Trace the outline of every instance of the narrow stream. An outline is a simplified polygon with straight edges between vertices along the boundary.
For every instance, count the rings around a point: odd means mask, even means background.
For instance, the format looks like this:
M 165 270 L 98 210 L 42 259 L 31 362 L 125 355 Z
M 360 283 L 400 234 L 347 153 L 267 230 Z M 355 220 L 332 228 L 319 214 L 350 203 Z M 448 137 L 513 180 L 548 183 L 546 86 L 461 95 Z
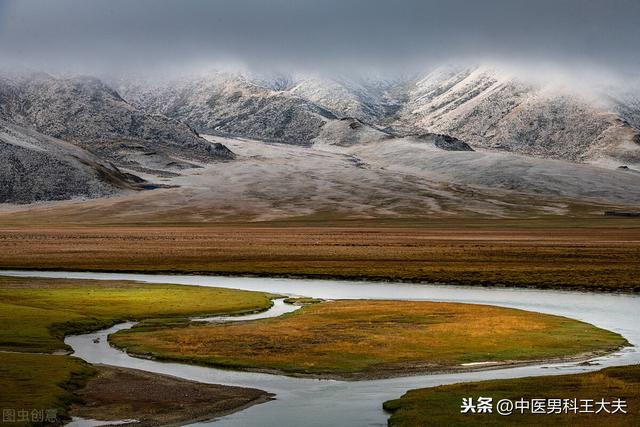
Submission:
M 409 389 L 469 381 L 587 372 L 607 367 L 640 363 L 640 356 L 637 347 L 629 347 L 611 355 L 593 359 L 591 364 L 566 363 L 550 364 L 452 374 L 423 375 L 389 379 L 353 382 L 294 378 L 285 376 L 225 370 L 133 358 L 109 346 L 107 336 L 119 330 L 131 327 L 133 323 L 124 323 L 96 333 L 69 337 L 64 341 L 75 350 L 75 355 L 91 363 L 101 363 L 166 374 L 201 382 L 253 387 L 276 393 L 277 400 L 252 407 L 218 420 L 192 425 L 240 426 L 385 426 L 387 417 L 381 406 L 383 401 L 399 397 Z M 254 290 L 286 295 L 305 296 L 328 299 L 373 299 L 441 301 L 497 305 L 570 317 L 620 333 L 635 346 L 640 345 L 640 329 L 638 325 L 640 309 L 640 296 L 625 294 L 601 294 L 548 290 L 493 288 L 395 283 L 378 283 L 320 280 L 164 275 L 98 273 L 3 271 L 2 275 L 30 277 L 69 278 L 107 280 L 135 280 L 150 283 L 168 283 Z M 270 311 L 246 316 L 268 316 L 281 314 L 281 302 L 276 302 Z M 213 318 L 208 320 L 242 320 L 241 316 L 230 319 Z
M 273 305 L 268 310 L 239 316 L 228 315 L 208 317 L 192 317 L 191 321 L 218 323 L 241 321 L 247 321 L 275 317 L 298 310 L 302 307 L 299 305 L 288 304 L 284 302 L 285 298 L 279 298 L 274 300 L 273 301 Z

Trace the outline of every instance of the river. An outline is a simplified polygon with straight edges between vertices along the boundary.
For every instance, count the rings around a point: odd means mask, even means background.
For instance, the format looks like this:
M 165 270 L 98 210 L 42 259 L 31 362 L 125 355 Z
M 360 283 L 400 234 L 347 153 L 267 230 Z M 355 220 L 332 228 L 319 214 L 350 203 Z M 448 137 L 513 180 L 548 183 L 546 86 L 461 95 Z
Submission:
M 259 388 L 276 394 L 276 401 L 257 405 L 215 421 L 193 424 L 191 426 L 206 426 L 215 423 L 215 427 L 234 426 L 324 426 L 386 426 L 387 415 L 382 409 L 382 402 L 399 397 L 409 389 L 472 381 L 586 372 L 608 367 L 640 363 L 640 353 L 636 347 L 640 342 L 640 296 L 628 294 L 609 294 L 551 290 L 472 287 L 461 286 L 295 279 L 136 274 L 71 272 L 1 271 L 2 275 L 28 277 L 67 278 L 105 280 L 132 280 L 150 283 L 166 283 L 231 288 L 327 299 L 376 299 L 440 301 L 496 305 L 564 316 L 584 321 L 621 334 L 633 345 L 613 354 L 591 360 L 589 364 L 571 363 L 546 364 L 451 374 L 423 375 L 379 380 L 355 381 L 322 380 L 226 370 L 134 358 L 108 345 L 106 336 L 119 330 L 131 327 L 132 323 L 126 323 L 95 333 L 67 337 L 65 342 L 73 348 L 76 356 L 90 362 L 139 369 L 202 382 Z M 271 311 L 260 316 L 278 315 L 287 310 L 279 301 Z

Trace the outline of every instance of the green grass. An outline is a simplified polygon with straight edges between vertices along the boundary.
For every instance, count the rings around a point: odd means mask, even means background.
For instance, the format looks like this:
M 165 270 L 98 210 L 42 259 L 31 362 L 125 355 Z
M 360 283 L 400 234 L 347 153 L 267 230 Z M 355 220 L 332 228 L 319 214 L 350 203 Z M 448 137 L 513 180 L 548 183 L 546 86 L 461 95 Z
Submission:
M 609 368 L 594 373 L 488 381 L 458 384 L 409 391 L 399 399 L 384 402 L 384 408 L 392 414 L 389 420 L 390 427 L 441 426 L 554 426 L 592 426 L 596 427 L 615 426 L 640 426 L 640 365 Z M 489 414 L 461 414 L 462 398 L 472 397 L 475 401 L 481 397 L 492 397 L 494 402 L 504 399 L 517 400 L 522 398 L 526 400 L 543 398 L 612 400 L 618 398 L 628 401 L 627 414 L 561 414 L 543 415 L 526 413 L 503 416 L 495 413 Z
M 65 335 L 104 328 L 121 321 L 156 318 L 169 319 L 199 315 L 227 314 L 267 309 L 272 303 L 268 294 L 244 291 L 193 286 L 143 284 L 131 282 L 112 282 L 9 278 L 0 277 L 0 343 L 0 350 L 27 352 L 50 352 L 67 349 L 62 340 Z
M 0 408 L 11 411 L 17 416 L 18 411 L 28 410 L 30 418 L 33 410 L 40 411 L 55 410 L 57 417 L 61 420 L 65 418 L 68 407 L 76 399 L 72 391 L 84 384 L 87 378 L 94 374 L 95 370 L 91 366 L 79 359 L 73 357 L 52 355 L 0 353 L 0 385 L 2 389 L 0 393 Z M 26 422 L 5 424 L 15 426 L 30 425 Z
M 28 353 L 45 353 L 68 349 L 63 341 L 64 335 L 100 329 L 122 321 L 144 319 L 149 325 L 171 325 L 184 323 L 187 317 L 247 312 L 266 309 L 272 305 L 272 295 L 256 292 L 193 286 L 144 284 L 124 281 L 100 281 L 0 277 L 0 350 L 22 353 L 0 353 L 0 408 L 19 410 L 57 409 L 60 415 L 64 415 L 74 397 L 73 393 L 94 370 L 81 360 L 67 356 Z
M 468 368 L 461 364 L 473 362 L 490 362 L 507 363 L 568 357 L 582 354 L 608 352 L 626 344 L 626 340 L 618 334 L 567 318 L 513 309 L 469 304 L 399 301 L 342 300 L 308 305 L 297 311 L 277 318 L 229 324 L 147 327 L 121 331 L 109 337 L 112 343 L 131 352 L 163 359 L 242 369 L 270 369 L 292 374 L 306 374 L 323 377 L 340 377 L 358 379 L 421 372 Z
M 323 302 L 324 300 L 319 298 L 305 297 L 292 297 L 284 299 L 284 303 L 288 304 L 297 305 L 302 305 L 315 304 Z

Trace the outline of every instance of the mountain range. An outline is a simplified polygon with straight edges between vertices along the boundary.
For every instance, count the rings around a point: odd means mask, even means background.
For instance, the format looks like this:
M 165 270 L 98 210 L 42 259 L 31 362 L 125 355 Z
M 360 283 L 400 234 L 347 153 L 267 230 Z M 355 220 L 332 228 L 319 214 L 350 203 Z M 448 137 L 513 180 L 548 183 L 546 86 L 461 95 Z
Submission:
M 116 86 L 123 97 L 143 110 L 161 114 L 183 121 L 203 133 L 241 136 L 288 143 L 309 144 L 321 134 L 321 126 L 338 118 L 353 118 L 394 136 L 404 136 L 425 133 L 447 134 L 478 148 L 609 166 L 634 165 L 640 163 L 640 93 L 626 92 L 623 97 L 603 90 L 594 90 L 584 94 L 554 85 L 537 84 L 487 66 L 469 67 L 449 67 L 436 69 L 420 77 L 393 80 L 351 79 L 332 79 L 303 76 L 277 79 L 278 84 L 242 74 L 217 73 L 203 77 L 172 80 L 154 85 L 126 82 Z
M 58 76 L 42 73 L 3 73 L 0 77 L 0 202 L 13 203 L 98 197 L 137 193 L 145 189 L 162 187 L 203 188 L 214 183 L 194 183 L 199 175 L 228 174 L 235 162 L 267 158 L 279 143 L 302 149 L 294 152 L 296 158 L 336 156 L 335 167 L 350 167 L 376 174 L 401 173 L 429 181 L 468 188 L 486 198 L 492 190 L 523 194 L 624 205 L 640 202 L 640 97 L 635 89 L 592 88 L 585 92 L 539 82 L 490 66 L 442 66 L 422 75 L 405 78 L 333 78 L 305 75 L 266 77 L 245 73 L 215 72 L 162 80 L 127 76 L 101 80 L 94 77 Z M 211 191 L 232 191 L 236 176 L 216 182 Z M 415 187 L 393 183 L 398 198 L 408 197 Z M 344 182 L 359 179 L 357 173 L 343 175 Z M 322 168 L 324 164 L 299 162 L 309 168 Z M 261 171 L 282 165 L 261 163 Z M 259 176 L 255 176 L 253 187 L 258 187 Z M 510 215 L 502 207 L 499 215 Z M 256 142 L 265 148 L 254 149 Z M 243 193 L 230 196 L 242 199 Z

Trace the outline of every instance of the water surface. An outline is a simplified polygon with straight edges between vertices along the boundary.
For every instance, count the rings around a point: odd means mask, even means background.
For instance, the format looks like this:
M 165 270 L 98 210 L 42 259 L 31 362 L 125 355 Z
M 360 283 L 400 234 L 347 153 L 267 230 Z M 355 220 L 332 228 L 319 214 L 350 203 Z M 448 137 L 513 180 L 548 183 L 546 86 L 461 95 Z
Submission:
M 423 375 L 389 379 L 352 382 L 296 378 L 277 375 L 233 371 L 138 359 L 110 347 L 107 342 L 107 335 L 133 325 L 127 323 L 96 333 L 69 337 L 64 341 L 73 348 L 76 355 L 91 363 L 99 363 L 145 370 L 203 382 L 259 388 L 277 394 L 277 400 L 255 406 L 215 421 L 216 426 L 385 426 L 387 417 L 382 409 L 381 402 L 399 397 L 409 389 L 470 381 L 588 372 L 610 366 L 628 365 L 640 362 L 640 354 L 635 347 L 628 347 L 614 354 L 593 359 L 592 364 L 560 363 L 450 374 Z M 606 294 L 551 290 L 518 289 L 395 283 L 380 283 L 320 280 L 200 276 L 194 275 L 161 275 L 73 272 L 4 271 L 0 274 L 25 277 L 71 278 L 102 280 L 135 280 L 148 283 L 166 283 L 244 289 L 296 296 L 305 296 L 327 299 L 378 299 L 441 301 L 497 305 L 570 317 L 622 334 L 632 345 L 640 344 L 640 330 L 637 326 L 640 312 L 640 296 L 626 294 Z M 277 314 L 282 307 L 277 303 L 271 314 Z M 212 425 L 212 421 L 192 425 L 197 426 Z M 97 344 L 92 341 L 96 338 L 101 338 Z

